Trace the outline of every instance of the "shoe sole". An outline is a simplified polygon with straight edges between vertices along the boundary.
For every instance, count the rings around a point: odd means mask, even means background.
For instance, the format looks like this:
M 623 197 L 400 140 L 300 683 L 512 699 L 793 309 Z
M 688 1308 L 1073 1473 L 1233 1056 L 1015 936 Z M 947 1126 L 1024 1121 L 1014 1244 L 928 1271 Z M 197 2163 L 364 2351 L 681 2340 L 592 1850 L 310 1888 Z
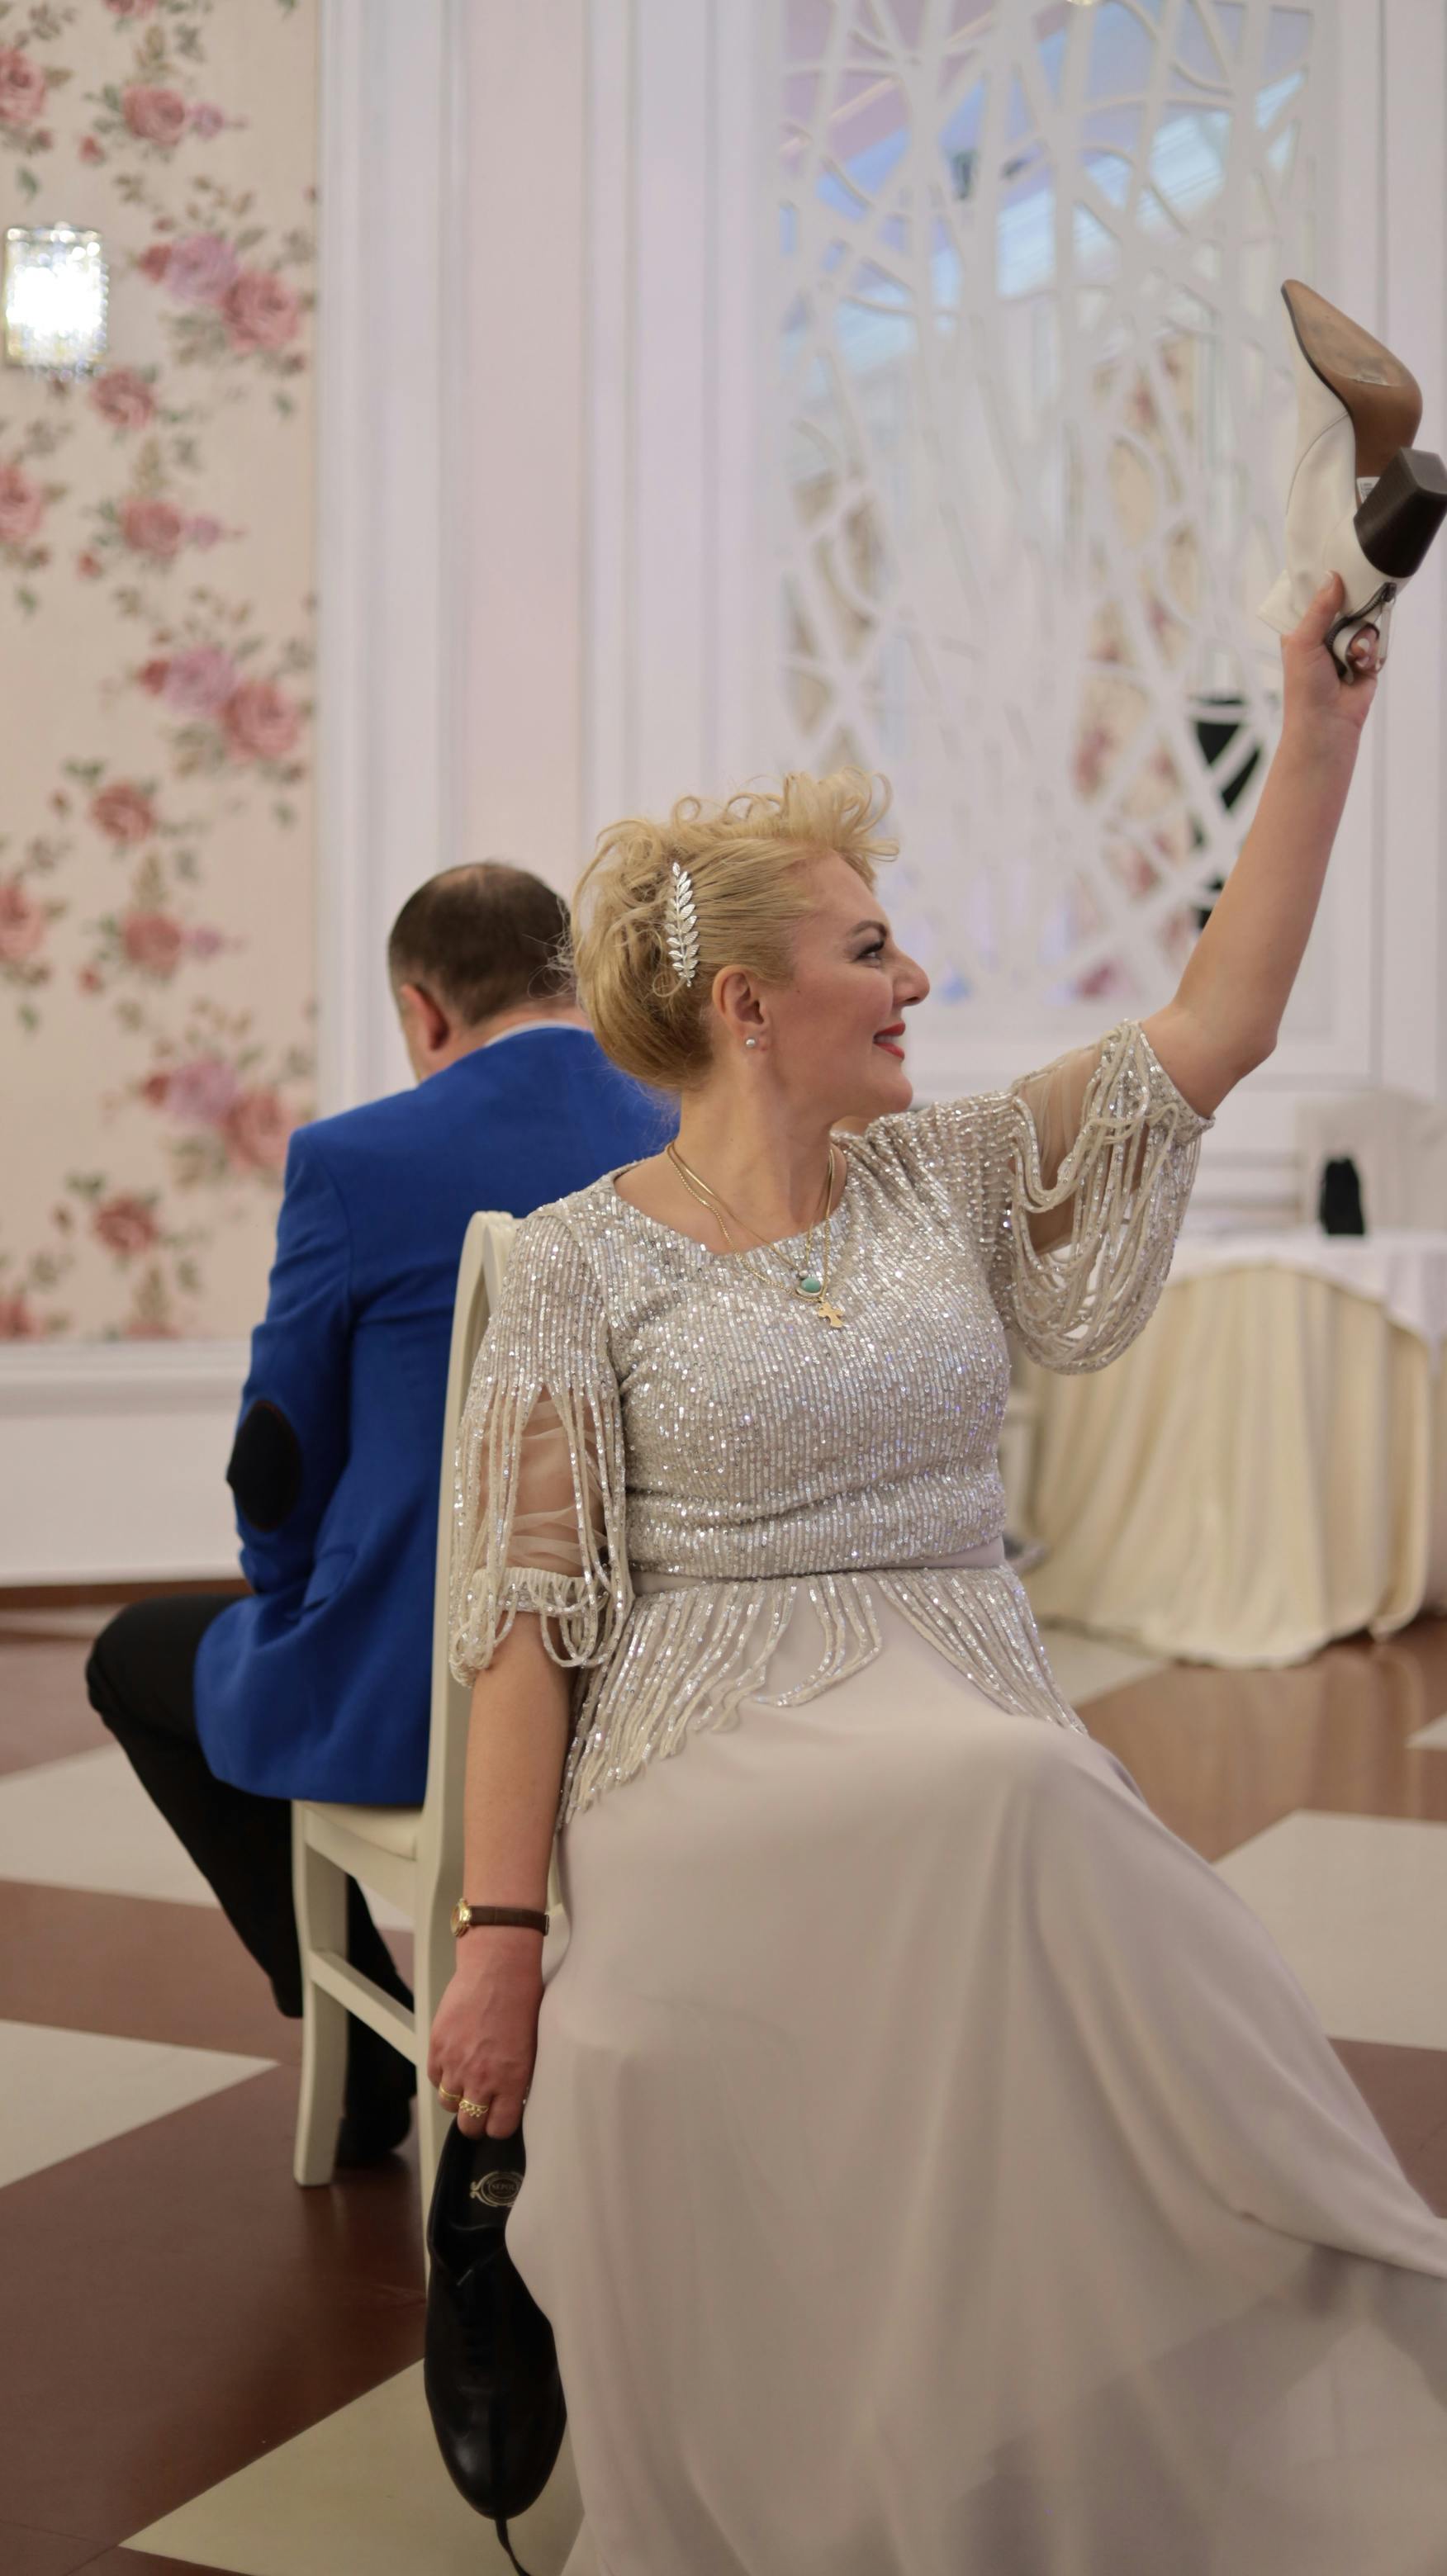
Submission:
M 1289 279 L 1281 288 L 1298 344 L 1309 366 L 1342 403 L 1352 421 L 1356 439 L 1356 472 L 1359 480 L 1381 476 L 1401 450 L 1411 448 L 1421 421 L 1424 400 L 1415 376 L 1385 346 L 1304 282 Z

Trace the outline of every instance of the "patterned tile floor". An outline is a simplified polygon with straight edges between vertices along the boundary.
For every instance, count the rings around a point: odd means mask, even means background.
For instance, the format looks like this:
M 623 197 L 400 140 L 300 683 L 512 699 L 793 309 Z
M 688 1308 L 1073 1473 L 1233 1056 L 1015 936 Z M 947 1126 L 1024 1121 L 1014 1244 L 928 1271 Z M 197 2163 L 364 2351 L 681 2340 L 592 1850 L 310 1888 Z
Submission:
M 7 2330 L 0 2344 L 0 2561 L 7 2576 L 183 2576 L 187 2569 L 282 2576 L 506 2576 L 501 2551 L 450 2489 L 432 2446 L 418 2384 L 422 2313 L 416 2170 L 412 2155 L 325 2191 L 299 2192 L 289 2178 L 297 2043 L 199 1882 L 158 1833 L 83 1700 L 84 1614 L 69 1607 L 58 1620 L 0 1615 L 0 2265 Z M 1293 1671 L 1247 1674 L 1150 1665 L 1128 1651 L 1057 1631 L 1050 1646 L 1063 1683 L 1166 1821 L 1226 1874 L 1272 1928 L 1418 2187 L 1447 2212 L 1447 1622 L 1425 1622 L 1388 1644 L 1348 1643 Z M 518 2527 L 520 2557 L 539 2576 L 562 2567 L 578 2512 L 566 2453 L 548 2493 Z

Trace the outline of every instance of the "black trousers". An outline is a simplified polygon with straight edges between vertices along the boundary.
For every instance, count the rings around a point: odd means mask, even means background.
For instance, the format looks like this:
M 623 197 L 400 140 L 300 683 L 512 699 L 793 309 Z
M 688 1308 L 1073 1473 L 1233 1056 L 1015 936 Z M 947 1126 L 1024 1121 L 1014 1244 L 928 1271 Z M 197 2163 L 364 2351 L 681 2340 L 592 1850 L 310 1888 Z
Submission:
M 193 1675 L 201 1636 L 232 1596 L 197 1594 L 139 1602 L 122 1609 L 96 1640 L 85 1672 L 90 1702 L 119 1742 L 139 1780 L 210 1884 L 235 1931 L 268 1977 L 280 2012 L 297 2018 L 302 2008 L 299 1948 L 292 1893 L 290 1803 L 221 1782 L 210 1769 L 197 1735 Z M 356 1882 L 348 1880 L 348 1954 L 351 1962 L 389 1992 L 410 2003 L 410 1996 Z M 401 2061 L 354 2018 L 350 2023 L 349 2103 L 354 2083 L 401 2069 Z

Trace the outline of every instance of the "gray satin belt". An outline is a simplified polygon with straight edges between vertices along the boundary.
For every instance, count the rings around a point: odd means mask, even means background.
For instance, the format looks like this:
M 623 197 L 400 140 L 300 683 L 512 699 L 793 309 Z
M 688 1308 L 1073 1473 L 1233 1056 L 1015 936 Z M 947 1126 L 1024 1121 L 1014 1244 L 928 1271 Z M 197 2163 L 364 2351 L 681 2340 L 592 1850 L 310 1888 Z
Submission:
M 695 1587 L 705 1583 L 724 1581 L 748 1582 L 786 1580 L 806 1582 L 827 1573 L 860 1577 L 962 1569 L 987 1570 L 1000 1568 L 1006 1562 L 1003 1536 L 998 1536 L 976 1547 L 952 1553 L 934 1555 L 926 1559 L 879 1565 L 854 1565 L 783 1576 L 754 1575 L 720 1576 L 635 1569 L 630 1573 L 634 1596 Z

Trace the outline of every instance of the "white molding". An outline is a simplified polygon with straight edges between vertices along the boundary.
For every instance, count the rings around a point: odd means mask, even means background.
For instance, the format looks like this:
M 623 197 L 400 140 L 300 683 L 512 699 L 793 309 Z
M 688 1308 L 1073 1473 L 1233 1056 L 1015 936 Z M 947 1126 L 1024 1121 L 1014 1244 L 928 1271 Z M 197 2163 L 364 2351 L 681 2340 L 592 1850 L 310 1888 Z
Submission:
M 636 150 L 633 170 L 635 307 L 633 414 L 638 502 L 636 652 L 638 799 L 655 812 L 704 785 L 707 756 L 706 641 L 713 611 L 708 592 L 711 504 L 706 394 L 711 371 L 713 307 L 709 249 L 709 180 L 713 159 L 709 0 L 634 0 Z
M 724 793 L 769 764 L 772 570 L 768 528 L 773 328 L 767 256 L 773 147 L 765 69 L 775 0 L 589 0 L 587 85 L 586 520 L 583 800 L 587 840 L 606 822 L 639 806 L 657 811 L 685 792 Z
M 450 535 L 441 577 L 455 699 L 450 756 L 451 858 L 507 857 L 570 892 L 580 869 L 584 837 L 586 368 L 588 0 L 498 0 L 485 12 L 455 0 L 455 93 L 474 105 L 460 114 L 441 250 L 453 274 L 444 289 L 443 518 Z
M 387 998 L 384 957 L 387 928 L 407 894 L 445 862 L 452 729 L 446 601 L 454 546 L 443 511 L 444 290 L 451 197 L 452 74 L 458 48 L 455 9 L 447 0 L 323 0 L 321 43 L 317 494 L 319 623 L 317 891 L 319 1102 L 325 1112 L 374 1096 L 410 1078 Z
M 55 1343 L 11 1344 L 0 1348 L 0 1420 L 36 1414 L 59 1417 L 100 1412 L 150 1413 L 210 1409 L 222 1401 L 235 1410 L 247 1371 L 248 1347 L 244 1341 L 73 1344 Z
M 757 111 L 760 97 L 778 94 L 773 59 L 781 22 L 778 10 L 753 0 L 714 0 L 711 16 L 713 129 L 710 139 L 708 218 L 712 327 L 708 363 L 708 411 L 710 428 L 709 529 L 705 623 L 710 643 L 703 785 L 725 795 L 770 766 L 772 725 L 770 679 L 776 624 L 769 503 L 776 375 L 771 256 L 775 234 L 771 188 L 777 167 L 775 130 Z
M 637 501 L 634 419 L 634 321 L 635 216 L 631 180 L 635 157 L 633 64 L 636 40 L 632 0 L 592 0 L 588 18 L 587 114 L 585 184 L 588 230 L 584 323 L 585 381 L 583 433 L 586 455 L 582 770 L 586 836 L 629 809 L 636 798 L 635 516 Z

